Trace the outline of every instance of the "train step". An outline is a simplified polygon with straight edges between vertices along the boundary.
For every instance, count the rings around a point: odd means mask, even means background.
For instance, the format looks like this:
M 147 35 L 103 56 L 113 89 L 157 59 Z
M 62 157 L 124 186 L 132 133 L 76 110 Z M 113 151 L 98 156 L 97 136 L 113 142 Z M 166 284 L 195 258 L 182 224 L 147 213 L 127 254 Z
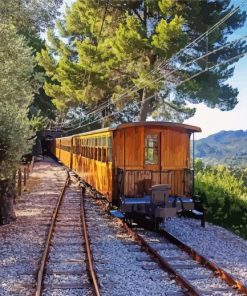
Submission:
M 110 214 L 115 217 L 117 218 L 124 219 L 125 217 L 120 211 L 116 210 L 110 210 Z

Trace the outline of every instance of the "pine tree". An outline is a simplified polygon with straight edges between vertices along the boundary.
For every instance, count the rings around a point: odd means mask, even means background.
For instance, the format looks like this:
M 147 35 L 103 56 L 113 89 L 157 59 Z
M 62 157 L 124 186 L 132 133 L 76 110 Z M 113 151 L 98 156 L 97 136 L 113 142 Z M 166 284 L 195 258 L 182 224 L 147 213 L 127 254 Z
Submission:
M 1 23 L 6 23 L 14 25 L 18 30 L 26 30 L 40 32 L 53 25 L 57 15 L 58 15 L 58 9 L 64 0 L 34 0 L 30 1 L 22 0 L 9 0 L 7 1 L 0 1 L 0 11 Z
M 245 13 L 237 12 L 208 36 L 207 42 L 204 40 L 172 64 L 166 65 L 162 71 L 163 79 L 156 81 L 160 74 L 154 71 L 161 62 L 167 61 L 183 46 L 203 33 L 229 12 L 233 8 L 230 4 L 230 0 L 204 1 L 174 1 L 170 0 L 150 1 L 123 1 L 119 2 L 109 1 L 86 1 L 76 0 L 71 9 L 67 10 L 65 19 L 57 24 L 58 36 L 51 30 L 49 36 L 49 42 L 44 50 L 38 56 L 38 61 L 46 70 L 52 81 L 45 85 L 46 94 L 54 98 L 54 102 L 59 109 L 65 112 L 71 107 L 81 106 L 86 111 L 110 99 L 116 104 L 107 111 L 121 110 L 123 114 L 119 116 L 119 120 L 133 120 L 133 116 L 138 116 L 139 120 L 145 120 L 149 115 L 157 119 L 182 120 L 194 114 L 195 110 L 186 107 L 187 102 L 197 103 L 202 102 L 211 107 L 216 107 L 222 110 L 231 110 L 237 103 L 238 91 L 225 83 L 233 74 L 233 67 L 228 65 L 209 70 L 192 80 L 177 87 L 175 82 L 180 82 L 199 71 L 237 55 L 247 49 L 245 42 L 237 42 L 205 59 L 195 62 L 193 66 L 171 73 L 177 66 L 185 62 L 187 58 L 196 58 L 220 46 L 226 42 L 228 36 L 244 24 L 246 17 Z M 130 87 L 135 87 L 136 91 L 130 91 Z M 124 93 L 124 100 L 118 99 Z

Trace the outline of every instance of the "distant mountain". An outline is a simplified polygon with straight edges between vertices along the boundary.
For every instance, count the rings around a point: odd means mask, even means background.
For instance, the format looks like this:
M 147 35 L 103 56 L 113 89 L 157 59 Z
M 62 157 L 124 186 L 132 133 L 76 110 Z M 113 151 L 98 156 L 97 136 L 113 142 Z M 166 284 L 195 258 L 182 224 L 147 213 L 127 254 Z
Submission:
M 235 131 L 222 131 L 211 135 L 205 138 L 195 141 L 195 157 L 200 158 L 205 162 L 211 164 L 223 164 L 233 166 L 241 166 L 247 167 L 247 131 L 239 130 Z

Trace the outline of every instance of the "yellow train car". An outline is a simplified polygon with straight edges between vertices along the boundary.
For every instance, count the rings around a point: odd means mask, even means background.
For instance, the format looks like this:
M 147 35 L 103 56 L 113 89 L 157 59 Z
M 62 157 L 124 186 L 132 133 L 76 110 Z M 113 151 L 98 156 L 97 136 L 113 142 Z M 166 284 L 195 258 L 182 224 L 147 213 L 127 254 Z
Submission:
M 170 194 L 174 196 L 186 197 L 191 195 L 191 186 L 192 182 L 190 152 L 190 140 L 193 133 L 202 131 L 199 127 L 183 124 L 164 122 L 139 122 L 122 124 L 114 128 L 107 128 L 79 134 L 54 140 L 53 154 L 67 166 L 72 169 L 88 183 L 104 196 L 111 202 L 117 202 L 120 197 L 127 196 L 140 197 L 150 193 L 150 189 L 153 185 L 160 184 L 168 184 L 170 188 Z

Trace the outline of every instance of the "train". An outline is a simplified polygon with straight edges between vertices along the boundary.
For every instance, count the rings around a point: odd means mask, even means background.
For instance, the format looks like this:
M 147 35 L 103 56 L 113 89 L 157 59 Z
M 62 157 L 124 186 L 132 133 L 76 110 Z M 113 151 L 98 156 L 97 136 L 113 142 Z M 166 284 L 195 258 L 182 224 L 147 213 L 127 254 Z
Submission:
M 51 146 L 51 153 L 66 166 L 72 170 L 83 180 L 108 201 L 110 205 L 117 207 L 114 213 L 120 217 L 130 220 L 136 217 L 143 217 L 154 222 L 155 227 L 165 220 L 182 213 L 195 213 L 201 215 L 195 208 L 193 197 L 193 158 L 191 161 L 191 135 L 202 130 L 198 127 L 185 124 L 169 122 L 135 122 L 119 124 L 115 127 L 99 129 L 92 131 L 54 139 Z

